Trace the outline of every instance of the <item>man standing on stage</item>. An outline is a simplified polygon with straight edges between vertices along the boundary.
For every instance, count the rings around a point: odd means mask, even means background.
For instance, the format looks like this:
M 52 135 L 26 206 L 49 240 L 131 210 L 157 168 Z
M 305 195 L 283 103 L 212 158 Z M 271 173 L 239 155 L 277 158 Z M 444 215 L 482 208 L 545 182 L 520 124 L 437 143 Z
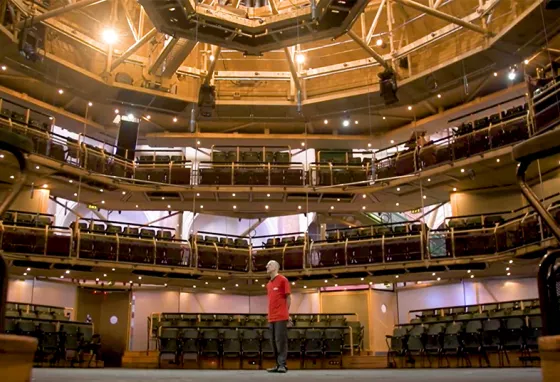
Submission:
M 289 315 L 289 309 L 291 302 L 291 291 L 290 284 L 286 277 L 278 273 L 281 265 L 277 262 L 271 259 L 266 267 L 270 280 L 267 285 L 268 305 L 268 318 L 271 335 L 272 346 L 277 363 L 276 367 L 266 370 L 269 372 L 284 373 L 288 372 L 286 366 L 288 342 L 287 328 L 290 320 Z

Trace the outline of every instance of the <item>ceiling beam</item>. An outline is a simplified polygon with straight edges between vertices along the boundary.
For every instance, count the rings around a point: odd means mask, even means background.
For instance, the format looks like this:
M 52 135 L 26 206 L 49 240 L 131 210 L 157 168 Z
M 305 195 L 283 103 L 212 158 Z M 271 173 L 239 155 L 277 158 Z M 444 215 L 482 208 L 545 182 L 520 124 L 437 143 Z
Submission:
M 133 54 L 150 40 L 157 34 L 157 30 L 158 29 L 154 28 L 148 32 L 148 33 L 138 40 L 132 45 L 117 59 L 113 62 L 110 68 L 111 73 L 113 71 L 121 64 Z
M 265 218 L 259 218 L 258 220 L 245 230 L 245 231 L 238 235 L 238 236 L 245 237 L 249 235 L 251 231 L 252 231 L 255 229 L 267 219 Z
M 449 22 L 463 27 L 484 35 L 490 35 L 491 33 L 479 26 L 465 21 L 461 19 L 443 12 L 437 10 L 428 6 L 421 4 L 411 0 L 393 0 L 398 3 L 409 7 L 432 16 L 442 19 Z
M 32 16 L 17 23 L 15 26 L 16 29 L 21 29 L 25 27 L 30 27 L 50 18 L 56 17 L 72 11 L 77 10 L 93 5 L 105 2 L 107 0 L 83 0 L 78 2 L 61 7 L 38 15 Z
M 125 16 L 126 20 L 133 36 L 134 40 L 137 41 L 140 39 L 139 34 L 136 30 L 130 14 L 126 6 L 125 0 L 120 0 L 121 8 L 122 6 Z
M 386 0 L 382 0 L 381 4 L 380 4 L 374 19 L 365 39 L 366 44 L 369 45 L 371 41 L 374 32 L 376 28 L 378 23 L 384 7 L 386 3 Z
M 221 51 L 221 47 L 217 46 L 213 52 L 214 60 L 210 62 L 209 69 L 208 67 L 208 72 L 204 80 L 204 84 L 209 85 L 211 82 L 217 63 Z
M 288 62 L 289 67 L 291 75 L 297 90 L 299 91 L 301 95 L 303 95 L 303 91 L 298 73 L 297 69 L 293 61 L 292 55 L 289 49 L 290 48 L 285 47 L 284 50 L 285 55 Z
M 388 70 L 392 70 L 391 66 L 383 59 L 383 57 L 376 52 L 364 41 L 351 30 L 350 29 L 347 33 L 355 42 L 373 58 L 381 65 L 386 69 Z

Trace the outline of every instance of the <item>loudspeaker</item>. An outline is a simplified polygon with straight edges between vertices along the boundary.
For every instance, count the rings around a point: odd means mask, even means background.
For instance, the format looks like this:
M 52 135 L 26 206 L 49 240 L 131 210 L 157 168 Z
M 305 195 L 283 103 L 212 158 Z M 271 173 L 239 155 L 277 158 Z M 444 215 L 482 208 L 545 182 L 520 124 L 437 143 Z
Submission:
M 127 121 L 121 118 L 117 141 L 117 147 L 116 154 L 121 157 L 131 160 L 134 160 L 136 147 L 137 143 L 139 123 L 131 121 Z
M 559 9 L 560 7 L 560 0 L 547 0 L 545 4 L 545 8 L 548 9 L 554 9 L 552 10 Z
M 199 106 L 199 114 L 204 117 L 211 117 L 215 108 L 215 87 L 207 84 L 202 84 L 199 91 L 198 108 Z

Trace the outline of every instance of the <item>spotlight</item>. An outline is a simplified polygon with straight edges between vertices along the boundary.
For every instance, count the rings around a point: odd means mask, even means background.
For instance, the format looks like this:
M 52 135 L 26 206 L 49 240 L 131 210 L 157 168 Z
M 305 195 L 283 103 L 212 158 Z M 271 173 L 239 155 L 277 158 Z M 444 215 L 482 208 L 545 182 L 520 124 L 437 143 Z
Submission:
M 267 205 L 265 205 L 265 209 L 267 209 L 268 211 L 269 207 L 268 205 Z
M 2 71 L 6 71 L 7 70 L 7 66 L 3 65 L 2 64 L 1 69 Z
M 209 57 L 209 59 L 212 63 L 215 59 L 215 56 L 211 54 Z
M 235 204 L 233 207 L 233 209 L 236 209 L 237 208 Z
M 88 106 L 91 107 L 93 106 L 93 103 L 92 102 L 88 102 Z
M 70 274 L 70 270 L 66 270 L 65 274 L 66 272 L 66 274 Z
M 146 118 L 148 120 L 152 119 L 151 118 L 151 115 L 147 115 Z
M 400 205 L 397 201 L 396 206 L 398 207 Z
M 358 122 L 360 121 L 356 120 L 354 121 L 355 125 L 358 125 L 360 123 Z
M 528 65 L 529 64 L 529 60 L 525 59 L 524 62 L 525 65 Z
M 100 202 L 103 204 L 105 204 L 105 201 L 103 200 Z
M 471 274 L 470 278 L 474 278 L 476 276 L 472 275 Z
M 177 117 L 174 117 L 173 120 L 174 124 L 175 123 L 178 121 Z
M 366 206 L 362 206 L 362 210 L 365 210 L 366 208 Z
M 305 146 L 305 142 L 301 142 L 301 146 Z
M 205 207 L 202 205 L 200 205 L 200 209 L 203 209 Z
M 495 72 L 493 73 L 494 77 L 497 77 L 499 75 L 497 74 L 499 73 Z
M 508 75 L 508 79 L 513 81 L 516 77 L 516 75 L 515 70 L 514 72 L 513 70 L 509 72 Z
M 371 143 L 368 143 L 368 148 L 371 148 Z
M 441 94 L 437 94 L 437 98 L 441 98 Z
M 397 187 L 396 191 L 399 192 L 400 191 L 400 187 Z
M 134 119 L 134 115 L 131 113 L 129 113 L 128 116 L 127 116 L 129 120 L 133 120 Z
M 43 184 L 42 187 L 43 188 L 45 189 L 48 188 L 48 184 Z
M 365 199 L 367 196 L 366 194 L 363 194 L 362 197 L 363 198 Z
M 60 95 L 64 94 L 64 90 L 63 89 L 59 89 L 58 92 Z
M 118 38 L 118 36 L 115 30 L 111 28 L 105 28 L 102 33 L 102 37 L 104 42 L 111 45 L 117 42 Z
M 334 206 L 331 206 L 330 209 L 333 210 L 334 210 Z
M 386 120 L 386 117 L 384 116 L 381 118 L 384 120 Z
M 343 121 L 343 125 L 344 127 L 348 127 L 350 125 L 350 121 L 346 119 L 344 120 Z
M 115 114 L 119 114 L 119 109 L 116 109 L 114 110 Z
M 390 143 L 393 144 L 396 142 L 393 140 L 391 140 Z
M 295 59 L 296 57 L 296 62 L 299 64 L 303 64 L 305 61 L 305 57 L 302 53 L 298 53 L 297 55 L 296 53 Z
M 376 46 L 381 47 L 383 44 L 383 40 L 380 38 L 376 40 Z
M 326 119 L 323 121 L 326 126 L 328 124 L 328 120 Z
M 438 276 L 437 281 L 440 281 L 442 279 L 439 277 Z
M 467 273 L 471 273 L 471 270 L 468 270 Z
M 460 173 L 464 173 L 465 171 L 465 170 L 463 167 L 460 171 L 462 172 Z
M 216 106 L 215 101 L 216 98 L 215 87 L 207 84 L 202 84 L 199 91 L 198 104 L 199 110 L 199 114 L 203 117 L 211 117 L 213 113 Z
M 409 111 L 412 110 L 412 106 L 408 106 L 408 108 L 407 108 Z
M 453 188 L 453 191 L 456 192 L 457 190 L 457 188 Z
M 302 208 L 301 204 L 300 206 L 299 204 L 298 209 L 301 210 Z
M 397 94 L 397 85 L 395 72 L 392 70 L 386 70 L 378 74 L 380 81 L 380 94 L 384 101 L 385 105 L 389 105 L 398 102 Z

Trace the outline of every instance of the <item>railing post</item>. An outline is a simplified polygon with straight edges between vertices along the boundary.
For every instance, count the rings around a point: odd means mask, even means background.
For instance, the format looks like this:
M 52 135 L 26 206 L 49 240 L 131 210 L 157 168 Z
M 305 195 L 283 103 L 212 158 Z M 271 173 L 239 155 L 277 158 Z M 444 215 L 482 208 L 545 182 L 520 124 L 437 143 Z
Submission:
M 452 257 L 455 258 L 456 258 L 455 253 L 455 240 L 454 233 L 454 229 L 452 226 L 451 231 L 451 239 L 452 253 Z

